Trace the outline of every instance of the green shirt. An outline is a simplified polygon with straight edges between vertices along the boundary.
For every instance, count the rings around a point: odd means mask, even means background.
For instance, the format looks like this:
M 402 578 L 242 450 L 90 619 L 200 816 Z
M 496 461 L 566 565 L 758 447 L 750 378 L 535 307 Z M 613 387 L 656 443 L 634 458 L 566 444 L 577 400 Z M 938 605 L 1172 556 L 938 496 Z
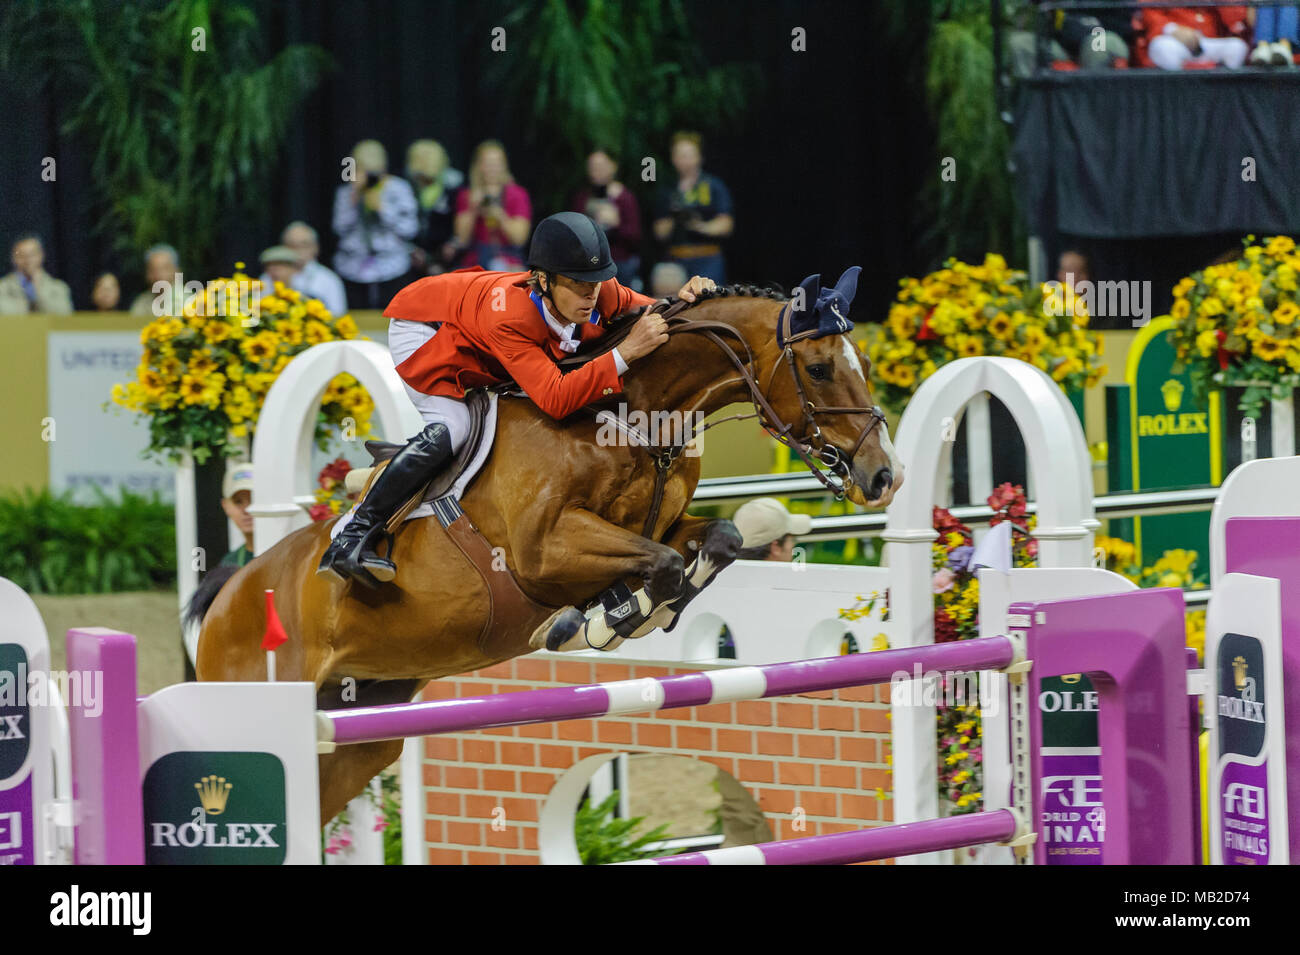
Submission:
M 253 556 L 246 545 L 242 545 L 237 549 L 230 552 L 224 556 L 220 562 L 220 566 L 228 566 L 241 567 L 251 561 Z

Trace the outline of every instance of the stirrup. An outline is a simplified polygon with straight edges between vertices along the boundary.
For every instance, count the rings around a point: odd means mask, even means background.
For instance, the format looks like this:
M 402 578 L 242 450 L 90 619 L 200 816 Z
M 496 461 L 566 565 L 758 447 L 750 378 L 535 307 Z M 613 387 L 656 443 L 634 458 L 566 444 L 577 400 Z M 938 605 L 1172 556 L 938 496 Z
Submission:
M 396 577 L 396 565 L 392 559 L 395 543 L 394 536 L 383 524 L 374 529 L 356 546 L 360 551 L 369 548 L 372 561 L 367 561 L 367 553 L 359 553 L 356 559 L 356 565 L 369 575 L 382 582 L 391 582 Z M 387 558 L 378 555 L 376 546 L 381 538 L 387 543 Z

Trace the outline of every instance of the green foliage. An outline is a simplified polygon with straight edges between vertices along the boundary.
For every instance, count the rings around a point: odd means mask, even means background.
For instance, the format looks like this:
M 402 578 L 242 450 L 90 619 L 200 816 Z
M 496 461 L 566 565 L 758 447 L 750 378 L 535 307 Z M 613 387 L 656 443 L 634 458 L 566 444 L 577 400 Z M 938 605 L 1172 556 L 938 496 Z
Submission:
M 644 817 L 618 820 L 612 818 L 613 808 L 617 805 L 620 794 L 616 789 L 595 808 L 587 798 L 579 808 L 575 820 L 575 837 L 577 846 L 584 865 L 597 865 L 640 860 L 670 853 L 644 851 L 643 846 L 668 838 L 667 825 L 661 825 L 638 837 L 632 839 L 629 834 L 644 821 Z
M 93 149 L 92 171 L 102 212 L 98 227 L 113 239 L 117 253 L 137 259 L 152 243 L 167 242 L 176 247 L 189 274 L 213 275 L 217 225 L 231 215 L 264 215 L 265 186 L 298 104 L 315 85 L 330 60 L 322 50 L 304 45 L 289 46 L 267 60 L 261 53 L 264 26 L 250 5 L 232 0 L 104 3 L 93 0 L 20 0 L 0 23 L 0 67 L 51 81 L 76 102 L 64 118 L 63 129 Z
M 883 26 L 892 40 L 903 43 L 923 28 L 929 38 L 923 57 L 911 67 L 922 71 L 915 79 L 924 84 L 928 115 L 934 131 L 933 175 L 926 175 L 917 220 L 924 225 L 922 243 L 934 266 L 948 257 L 979 259 L 988 251 L 1002 252 L 1013 264 L 1023 259 L 1024 229 L 1015 209 L 1009 165 L 1010 143 L 1009 130 L 998 115 L 992 47 L 993 31 L 988 0 L 887 0 L 881 12 Z M 955 181 L 942 180 L 940 163 L 949 158 L 955 162 Z M 1004 29 L 1009 25 L 1022 3 L 1004 3 Z
M 383 830 L 384 865 L 402 865 L 402 840 L 401 791 L 399 778 L 395 773 L 387 772 L 381 774 L 381 809 L 388 826 Z
M 672 169 L 667 160 L 670 134 L 678 127 L 697 129 L 706 135 L 738 129 L 759 89 L 760 75 L 750 64 L 709 65 L 703 56 L 681 0 L 586 0 L 577 4 L 559 0 L 525 0 L 501 21 L 510 37 L 523 37 L 522 54 L 489 59 L 488 83 L 507 92 L 506 101 L 527 105 L 520 113 L 539 167 L 560 172 L 539 190 L 545 205 L 561 207 L 581 178 L 584 157 L 596 144 L 614 150 L 620 158 L 620 178 L 634 190 L 640 189 L 642 158 L 656 156 L 657 180 L 663 183 Z
M 47 491 L 0 494 L 0 574 L 30 593 L 53 594 L 78 594 L 135 591 L 174 586 L 176 570 L 173 508 L 154 497 L 147 498 L 124 491 L 116 502 L 97 489 L 98 503 L 92 506 L 74 504 L 69 493 L 58 497 Z

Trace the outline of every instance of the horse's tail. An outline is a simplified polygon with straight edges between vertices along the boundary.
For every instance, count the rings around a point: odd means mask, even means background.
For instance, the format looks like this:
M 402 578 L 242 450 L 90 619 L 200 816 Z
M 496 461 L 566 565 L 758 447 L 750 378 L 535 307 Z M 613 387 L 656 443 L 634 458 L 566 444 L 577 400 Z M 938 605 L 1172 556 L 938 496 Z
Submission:
M 200 624 L 221 588 L 240 568 L 232 565 L 219 565 L 205 574 L 188 603 L 184 616 L 184 625 L 187 627 Z

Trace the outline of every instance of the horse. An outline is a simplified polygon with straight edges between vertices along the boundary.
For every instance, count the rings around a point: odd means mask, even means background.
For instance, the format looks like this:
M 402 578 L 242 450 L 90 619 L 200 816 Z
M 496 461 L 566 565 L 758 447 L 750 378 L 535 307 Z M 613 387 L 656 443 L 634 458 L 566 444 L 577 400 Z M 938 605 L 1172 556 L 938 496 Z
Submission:
M 579 609 L 618 582 L 639 581 L 657 609 L 692 597 L 689 561 L 710 557 L 718 568 L 733 560 L 741 542 L 733 524 L 686 515 L 700 476 L 700 459 L 678 445 L 667 450 L 597 439 L 601 424 L 588 412 L 553 421 L 526 399 L 502 397 L 499 406 L 494 448 L 459 502 L 530 599 L 543 606 L 509 622 L 522 638 L 509 651 L 484 652 L 476 641 L 492 611 L 484 578 L 462 554 L 437 520 L 420 519 L 403 524 L 392 543 L 396 580 L 375 590 L 318 576 L 315 570 L 329 542 L 331 522 L 319 522 L 295 531 L 240 569 L 221 587 L 202 618 L 196 669 L 200 681 L 257 681 L 264 678 L 266 656 L 259 646 L 266 624 L 264 591 L 272 590 L 288 641 L 277 652 L 278 679 L 315 682 L 322 708 L 408 702 L 431 680 L 492 666 L 544 644 L 555 649 L 584 619 Z M 871 398 L 866 360 L 847 334 L 778 339 L 777 331 L 792 297 L 771 289 L 730 285 L 703 293 L 691 304 L 675 301 L 667 342 L 627 371 L 623 396 L 628 413 L 678 414 L 687 422 L 738 402 L 750 402 L 762 427 L 792 448 L 827 486 L 861 506 L 885 507 L 903 478 L 880 411 Z M 402 740 L 343 746 L 320 758 L 321 820 L 328 821 L 401 754 Z M 673 615 L 658 613 L 652 623 L 663 624 Z M 817 469 L 815 458 L 831 466 L 830 473 Z

